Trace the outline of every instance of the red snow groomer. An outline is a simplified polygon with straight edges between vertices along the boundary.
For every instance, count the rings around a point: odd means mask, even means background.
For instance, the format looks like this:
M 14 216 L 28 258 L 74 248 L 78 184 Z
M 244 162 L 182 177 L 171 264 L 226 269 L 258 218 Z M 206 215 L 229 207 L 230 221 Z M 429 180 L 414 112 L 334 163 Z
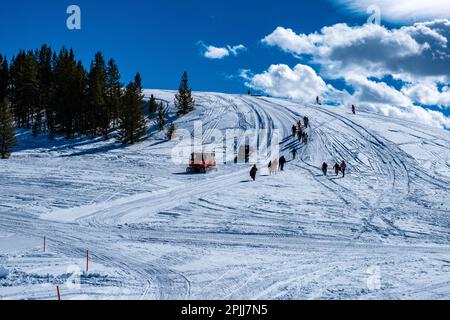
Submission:
M 215 153 L 193 153 L 192 152 L 190 161 L 189 166 L 186 170 L 186 172 L 190 174 L 195 173 L 200 173 L 204 174 L 211 170 L 213 170 L 216 168 L 216 164 Z

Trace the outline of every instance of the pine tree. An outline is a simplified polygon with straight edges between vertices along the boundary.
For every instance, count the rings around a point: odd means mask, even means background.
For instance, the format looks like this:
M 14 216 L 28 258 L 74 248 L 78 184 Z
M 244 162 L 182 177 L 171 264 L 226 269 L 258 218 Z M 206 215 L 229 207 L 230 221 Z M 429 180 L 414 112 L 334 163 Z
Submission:
M 113 59 L 108 61 L 106 81 L 106 101 L 107 107 L 112 119 L 113 128 L 117 127 L 119 115 L 119 111 L 121 106 L 122 88 L 122 84 L 120 81 L 120 73 L 117 65 Z
M 134 80 L 134 84 L 138 93 L 138 94 L 142 96 L 142 100 L 144 98 L 143 93 L 142 79 L 140 73 L 137 73 L 135 76 Z
M 92 135 L 96 135 L 99 128 L 106 139 L 110 129 L 112 116 L 108 109 L 106 101 L 106 81 L 107 75 L 105 62 L 102 54 L 99 52 L 95 54 L 94 62 L 92 62 L 88 78 L 88 98 L 90 103 L 89 124 Z
M 9 79 L 9 66 L 7 58 L 0 55 L 0 101 L 3 101 L 4 98 L 7 97 L 8 93 Z
M 87 124 L 86 117 L 86 109 L 84 106 L 88 105 L 87 100 L 87 73 L 81 61 L 78 61 L 76 68 L 72 72 L 73 80 L 73 89 L 71 93 L 73 101 L 73 105 L 74 129 L 75 132 L 83 135 L 87 133 L 90 129 Z
M 54 53 L 53 51 L 51 59 L 51 72 L 52 70 L 51 79 L 52 79 L 50 87 L 49 96 L 48 107 L 46 111 L 47 126 L 48 130 L 48 136 L 52 141 L 55 137 L 57 130 L 56 116 L 57 108 L 55 103 L 56 101 L 56 86 L 57 88 L 56 81 L 56 69 L 58 62 L 58 57 L 55 51 Z
M 24 51 L 20 51 L 17 57 L 14 58 L 11 69 L 11 82 L 12 86 L 11 91 L 13 110 L 18 127 L 25 127 L 29 129 L 32 124 L 34 116 L 39 108 L 39 87 L 37 62 L 34 53 L 32 52 L 25 53 Z
M 9 109 L 9 101 L 5 97 L 0 106 L 0 153 L 1 159 L 5 159 L 10 156 L 12 147 L 16 144 L 14 125 L 13 120 L 13 116 Z
M 162 131 L 164 128 L 166 124 L 166 111 L 164 107 L 164 105 L 161 101 L 161 103 L 159 103 L 158 111 L 157 124 L 159 131 Z
M 123 96 L 121 109 L 119 114 L 120 136 L 120 141 L 125 144 L 133 144 L 137 142 L 145 135 L 146 131 L 145 120 L 142 105 L 143 96 L 139 94 L 141 92 L 134 81 L 127 86 L 124 96 Z
M 189 81 L 187 72 L 184 72 L 183 76 L 182 77 L 178 93 L 175 97 L 175 105 L 178 109 L 178 115 L 181 116 L 185 115 L 189 113 L 194 110 L 195 101 L 194 100 L 192 96 L 192 91 L 189 87 Z
M 55 67 L 52 103 L 55 109 L 55 127 L 69 139 L 74 138 L 79 129 L 78 126 L 81 114 L 80 108 L 83 104 L 84 100 L 84 89 L 83 87 L 85 75 L 84 69 L 81 63 L 76 61 L 73 51 L 63 48 L 58 56 Z
M 53 124 L 53 112 L 51 104 L 52 83 L 53 81 L 52 56 L 53 54 L 52 49 L 45 45 L 44 44 L 36 54 L 38 65 L 39 96 L 40 106 L 41 108 L 40 113 L 38 116 L 37 122 L 41 122 L 41 119 L 44 115 L 46 119 L 46 127 L 49 133 L 54 131 Z
M 158 104 L 156 100 L 156 99 L 153 94 L 152 94 L 149 101 L 148 106 L 149 115 L 151 115 L 158 111 Z

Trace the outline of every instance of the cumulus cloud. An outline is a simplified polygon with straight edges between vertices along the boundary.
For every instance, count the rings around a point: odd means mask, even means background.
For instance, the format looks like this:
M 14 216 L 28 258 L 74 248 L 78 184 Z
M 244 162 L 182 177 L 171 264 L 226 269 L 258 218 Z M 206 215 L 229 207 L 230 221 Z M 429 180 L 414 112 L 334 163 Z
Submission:
M 442 19 L 450 17 L 450 6 L 448 0 L 394 0 L 331 0 L 339 6 L 344 6 L 352 11 L 352 12 L 366 14 L 369 7 L 375 5 L 379 7 L 382 18 L 389 21 L 399 22 L 422 21 L 432 20 L 442 18 Z
M 383 82 L 377 82 L 373 81 L 361 76 L 354 76 L 347 79 L 347 83 L 355 88 L 355 93 L 353 94 L 353 98 L 360 103 L 371 104 L 388 104 L 405 107 L 412 105 L 411 99 L 406 96 L 401 92 L 394 88 Z
M 280 64 L 276 65 L 271 65 L 268 70 L 259 74 L 251 75 L 248 69 L 241 72 L 241 76 L 247 80 L 246 85 L 254 89 L 263 91 L 273 96 L 290 98 L 295 99 L 300 99 L 304 101 L 314 101 L 317 95 L 329 94 L 336 91 L 332 86 L 326 84 L 324 80 L 310 67 L 306 65 L 298 64 L 292 69 L 288 66 L 284 64 Z
M 365 108 L 371 110 L 374 112 L 382 114 L 388 117 L 392 117 L 406 120 L 410 121 L 419 122 L 430 126 L 450 129 L 450 118 L 445 116 L 443 113 L 431 110 L 424 109 L 424 108 L 412 105 L 413 106 L 403 107 L 401 108 L 393 106 L 389 104 L 382 104 L 376 103 L 374 104 L 366 104 L 362 106 Z
M 293 30 L 280 27 L 261 41 L 268 45 L 277 47 L 296 56 L 311 56 L 314 62 L 322 65 L 325 76 L 334 78 L 343 77 L 350 73 L 364 74 L 370 77 L 381 77 L 385 75 L 394 75 L 403 79 L 413 79 L 417 77 L 425 77 L 448 81 L 450 76 L 450 48 L 447 43 L 450 38 L 450 20 L 439 20 L 391 30 L 385 27 L 373 24 L 351 27 L 346 24 L 337 24 L 329 27 L 325 27 L 319 32 L 308 34 L 296 34 Z
M 347 94 L 342 95 L 347 104 L 349 100 L 367 106 L 380 112 L 405 118 L 410 117 L 416 119 L 423 117 L 421 121 L 433 125 L 448 126 L 448 118 L 441 113 L 420 108 L 420 105 L 450 107 L 449 97 L 450 69 L 450 20 L 436 20 L 392 29 L 373 24 L 351 27 L 344 23 L 326 27 L 317 32 L 309 34 L 296 33 L 291 29 L 279 27 L 261 41 L 268 46 L 276 47 L 300 59 L 310 61 L 319 67 L 321 80 L 340 80 L 355 91 L 349 99 Z M 283 88 L 289 97 L 292 91 L 279 84 L 274 92 L 283 96 Z M 397 88 L 392 86 L 392 81 L 382 80 L 387 78 L 396 80 Z
M 247 50 L 247 48 L 243 45 L 242 44 L 234 46 L 218 47 L 211 45 L 206 45 L 202 42 L 197 43 L 202 47 L 202 54 L 205 58 L 210 59 L 220 60 L 225 58 L 231 55 L 236 56 L 240 53 Z
M 210 59 L 222 59 L 229 56 L 230 55 L 229 51 L 225 48 L 220 48 L 212 46 L 208 46 L 204 49 L 206 49 L 204 53 L 204 57 Z
M 422 83 L 420 84 L 412 84 L 406 86 L 401 90 L 403 94 L 407 96 L 413 100 L 418 102 L 423 105 L 427 105 L 440 106 L 450 108 L 450 91 L 448 86 L 444 86 L 440 89 L 433 83 Z

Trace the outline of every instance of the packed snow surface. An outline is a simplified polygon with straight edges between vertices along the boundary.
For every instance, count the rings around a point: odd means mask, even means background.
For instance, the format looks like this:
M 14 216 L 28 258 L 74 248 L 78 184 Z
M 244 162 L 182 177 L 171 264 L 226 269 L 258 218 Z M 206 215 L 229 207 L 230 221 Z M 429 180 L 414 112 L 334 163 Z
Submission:
M 176 128 L 194 131 L 194 121 L 202 121 L 205 134 L 201 142 L 206 145 L 212 142 L 209 130 L 243 129 L 264 130 L 270 134 L 280 130 L 280 151 L 289 161 L 284 172 L 269 176 L 266 163 L 258 163 L 259 170 L 256 182 L 251 182 L 249 175 L 251 164 L 220 163 L 217 170 L 204 175 L 185 175 L 188 159 L 183 163 L 173 162 L 173 151 L 179 141 L 166 141 L 164 133 L 153 133 L 153 123 L 147 140 L 132 146 L 124 146 L 111 139 L 48 140 L 45 136 L 32 138 L 30 131 L 18 131 L 18 145 L 11 159 L 0 163 L 0 299 L 56 299 L 56 285 L 60 286 L 62 299 L 430 299 L 449 299 L 450 293 L 450 132 L 362 111 L 355 115 L 343 107 L 307 105 L 279 99 L 210 93 L 195 93 L 196 108 L 193 113 L 175 121 Z M 305 116 L 310 118 L 309 141 L 306 146 L 291 137 L 291 126 Z M 168 101 L 172 117 L 174 92 L 149 90 L 145 93 Z M 331 167 L 344 159 L 348 162 L 347 177 L 335 176 Z M 324 178 L 320 168 L 325 160 L 330 165 L 330 175 Z M 298 159 L 292 160 L 292 148 L 299 149 Z M 86 271 L 86 251 L 89 250 L 90 266 Z

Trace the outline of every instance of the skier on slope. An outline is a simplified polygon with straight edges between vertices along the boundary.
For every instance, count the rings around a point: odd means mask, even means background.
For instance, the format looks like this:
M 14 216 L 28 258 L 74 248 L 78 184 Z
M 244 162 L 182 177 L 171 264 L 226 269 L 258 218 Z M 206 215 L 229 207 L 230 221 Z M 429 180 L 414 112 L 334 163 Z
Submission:
M 356 115 L 356 106 L 354 105 L 352 105 L 352 111 L 353 115 Z
M 256 181 L 256 175 L 258 170 L 256 165 L 254 165 L 250 172 L 250 175 L 253 181 Z
M 297 133 L 297 129 L 296 125 L 293 125 L 292 130 L 293 138 L 295 139 Z
M 280 170 L 283 171 L 284 171 L 284 167 L 287 162 L 286 158 L 283 155 L 281 158 L 280 156 L 279 162 Z
M 344 179 L 345 177 L 347 166 L 346 162 L 344 159 L 341 164 L 341 169 Z
M 334 167 L 333 166 L 336 176 L 338 176 L 341 170 L 341 167 L 337 162 Z
M 326 175 L 327 177 L 328 169 L 328 165 L 325 161 L 322 166 L 322 171 L 325 177 Z
M 316 101 L 317 105 L 321 105 L 320 99 L 318 95 L 316 98 Z

